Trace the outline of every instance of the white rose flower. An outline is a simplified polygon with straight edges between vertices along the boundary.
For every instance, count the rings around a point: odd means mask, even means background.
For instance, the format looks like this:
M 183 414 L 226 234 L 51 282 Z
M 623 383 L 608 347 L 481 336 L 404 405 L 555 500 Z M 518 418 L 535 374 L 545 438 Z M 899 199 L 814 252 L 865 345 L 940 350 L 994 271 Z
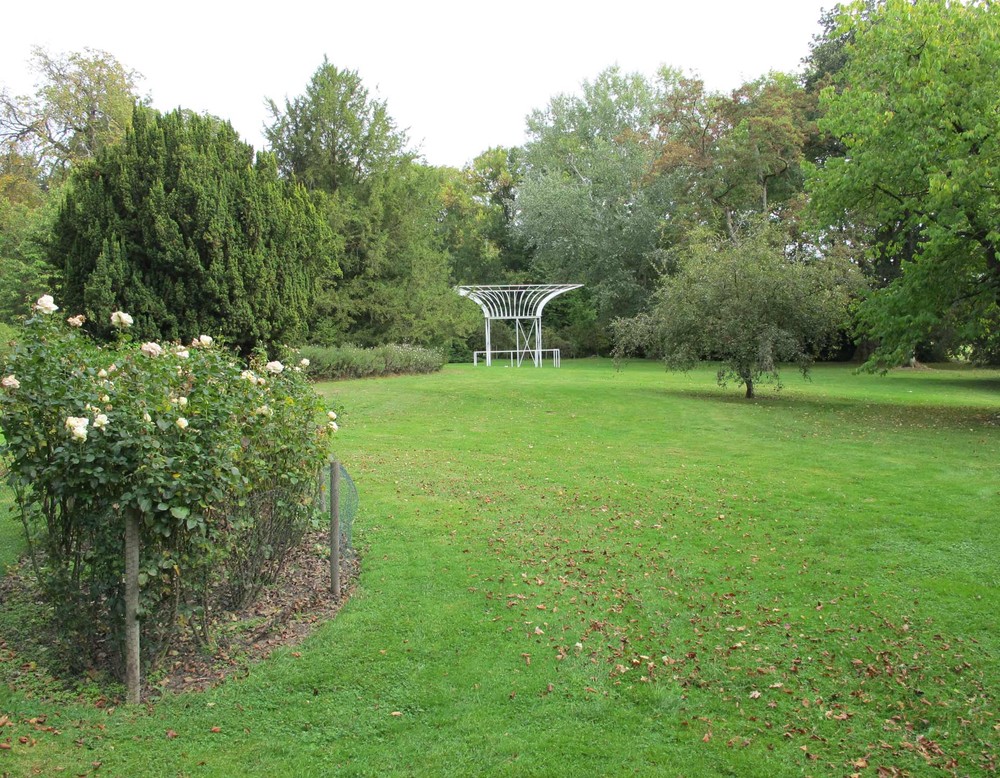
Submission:
M 308 367 L 310 365 L 310 361 L 308 358 L 304 358 L 300 360 L 300 366 L 304 368 L 304 367 Z
M 148 412 L 144 412 L 143 417 L 143 418 L 146 423 L 150 423 L 152 422 L 152 418 Z
M 106 394 L 100 396 L 100 398 L 99 398 L 101 402 L 106 403 L 110 402 L 110 396 Z
M 95 429 L 101 429 L 107 426 L 109 419 L 107 415 L 102 413 L 97 415 L 94 420 L 94 424 L 93 425 Z
M 0 383 L 4 388 L 15 389 L 20 388 L 20 383 L 13 374 L 11 374 L 4 377 Z
M 284 369 L 284 365 L 279 361 L 270 361 L 265 366 L 265 370 L 273 374 L 280 374 Z
M 108 371 L 102 368 L 98 372 L 98 377 L 103 379 L 108 377 Z
M 190 354 L 188 350 L 181 348 L 176 351 L 177 356 L 183 359 L 189 358 Z
M 274 415 L 274 411 L 269 405 L 265 404 L 265 405 L 258 407 L 254 412 L 259 415 L 267 416 L 269 417 Z
M 35 310 L 41 313 L 48 314 L 53 313 L 60 308 L 55 304 L 52 295 L 43 295 L 38 299 L 33 307 Z
M 187 419 L 183 417 L 178 417 L 175 423 L 182 430 L 186 429 L 189 424 Z
M 86 316 L 81 314 L 76 316 L 70 317 L 66 320 L 70 326 L 80 328 L 86 320 Z
M 117 328 L 127 328 L 133 324 L 133 318 L 128 314 L 122 311 L 116 311 L 111 314 L 111 324 Z
M 241 373 L 241 379 L 256 383 L 256 375 L 250 370 L 243 370 Z
M 329 427 L 333 432 L 337 432 L 339 430 L 339 426 L 336 421 L 331 421 L 327 423 Z
M 188 402 L 188 398 L 185 396 L 181 396 L 177 398 L 177 404 L 182 408 L 187 406 Z
M 332 410 L 327 413 L 328 418 L 332 421 L 335 421 L 338 417 L 336 413 L 336 412 L 332 411 Z
M 198 339 L 199 344 L 205 347 L 211 346 L 213 342 L 213 338 L 208 335 L 200 335 Z
M 65 425 L 75 439 L 82 441 L 87 440 L 87 428 L 89 424 L 89 419 L 85 417 L 73 417 L 71 416 L 66 419 Z
M 142 345 L 140 349 L 145 355 L 152 357 L 157 357 L 163 354 L 163 348 L 158 343 L 152 342 L 147 342 Z

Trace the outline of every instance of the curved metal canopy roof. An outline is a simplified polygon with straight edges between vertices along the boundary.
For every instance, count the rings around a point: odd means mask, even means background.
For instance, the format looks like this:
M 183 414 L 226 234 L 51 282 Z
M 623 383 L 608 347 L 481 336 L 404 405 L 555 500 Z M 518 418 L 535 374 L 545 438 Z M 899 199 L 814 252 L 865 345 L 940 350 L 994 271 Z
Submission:
M 479 304 L 488 319 L 540 319 L 544 305 L 555 297 L 565 292 L 580 288 L 583 284 L 542 284 L 540 285 L 481 285 L 461 286 L 457 288 L 458 294 L 465 296 Z

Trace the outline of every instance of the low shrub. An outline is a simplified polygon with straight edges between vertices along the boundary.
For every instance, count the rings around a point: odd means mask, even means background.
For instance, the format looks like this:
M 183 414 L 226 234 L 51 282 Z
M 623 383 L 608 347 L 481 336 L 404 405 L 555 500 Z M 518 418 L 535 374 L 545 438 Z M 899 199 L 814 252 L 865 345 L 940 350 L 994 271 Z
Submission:
M 390 344 L 371 348 L 348 345 L 334 347 L 308 346 L 300 348 L 300 355 L 309 361 L 307 372 L 310 378 L 324 380 L 333 380 L 435 372 L 441 369 L 446 361 L 445 355 L 436 350 L 403 344 Z
M 318 470 L 328 454 L 328 435 L 336 429 L 335 414 L 327 418 L 300 365 L 290 368 L 259 353 L 248 365 L 204 335 L 186 346 L 178 343 L 135 343 L 127 332 L 132 318 L 120 311 L 111 316 L 119 334 L 112 344 L 98 344 L 84 333 L 82 316 L 63 320 L 51 296 L 40 297 L 6 360 L 0 393 L 3 452 L 40 585 L 53 611 L 68 658 L 85 667 L 119 655 L 122 630 L 125 515 L 140 518 L 140 606 L 145 659 L 161 655 L 178 628 L 187 625 L 198 640 L 209 641 L 212 610 L 244 601 L 259 579 L 269 577 L 306 528 Z M 274 494 L 273 504 L 285 508 L 260 514 L 242 509 L 261 493 Z

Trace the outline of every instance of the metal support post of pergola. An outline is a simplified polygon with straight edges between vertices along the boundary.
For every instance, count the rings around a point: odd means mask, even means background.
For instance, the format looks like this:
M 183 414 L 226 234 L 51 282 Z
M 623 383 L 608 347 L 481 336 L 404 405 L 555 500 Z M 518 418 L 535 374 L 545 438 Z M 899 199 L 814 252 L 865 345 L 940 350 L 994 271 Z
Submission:
M 544 353 L 551 352 L 554 366 L 559 366 L 560 356 L 557 349 L 542 349 L 542 312 L 545 305 L 558 295 L 580 288 L 583 284 L 556 284 L 552 285 L 481 285 L 456 287 L 458 294 L 474 301 L 481 307 L 485 318 L 485 361 L 487 366 L 492 365 L 494 355 L 509 354 L 511 364 L 520 365 L 525 358 L 529 357 L 536 368 L 541 366 Z M 491 322 L 496 320 L 508 320 L 514 323 L 516 349 L 512 350 L 495 351 L 492 346 Z M 474 352 L 474 362 L 478 363 L 479 352 Z

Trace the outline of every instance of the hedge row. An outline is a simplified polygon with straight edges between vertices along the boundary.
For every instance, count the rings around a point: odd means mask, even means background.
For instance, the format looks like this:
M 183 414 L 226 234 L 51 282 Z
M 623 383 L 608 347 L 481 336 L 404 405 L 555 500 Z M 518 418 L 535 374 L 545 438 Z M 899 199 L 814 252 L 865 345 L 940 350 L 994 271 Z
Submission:
M 446 361 L 445 355 L 436 350 L 402 344 L 391 344 L 384 346 L 365 348 L 349 345 L 333 347 L 305 346 L 299 349 L 300 356 L 309 360 L 308 377 L 315 379 L 332 380 L 435 372 L 441 369 Z

